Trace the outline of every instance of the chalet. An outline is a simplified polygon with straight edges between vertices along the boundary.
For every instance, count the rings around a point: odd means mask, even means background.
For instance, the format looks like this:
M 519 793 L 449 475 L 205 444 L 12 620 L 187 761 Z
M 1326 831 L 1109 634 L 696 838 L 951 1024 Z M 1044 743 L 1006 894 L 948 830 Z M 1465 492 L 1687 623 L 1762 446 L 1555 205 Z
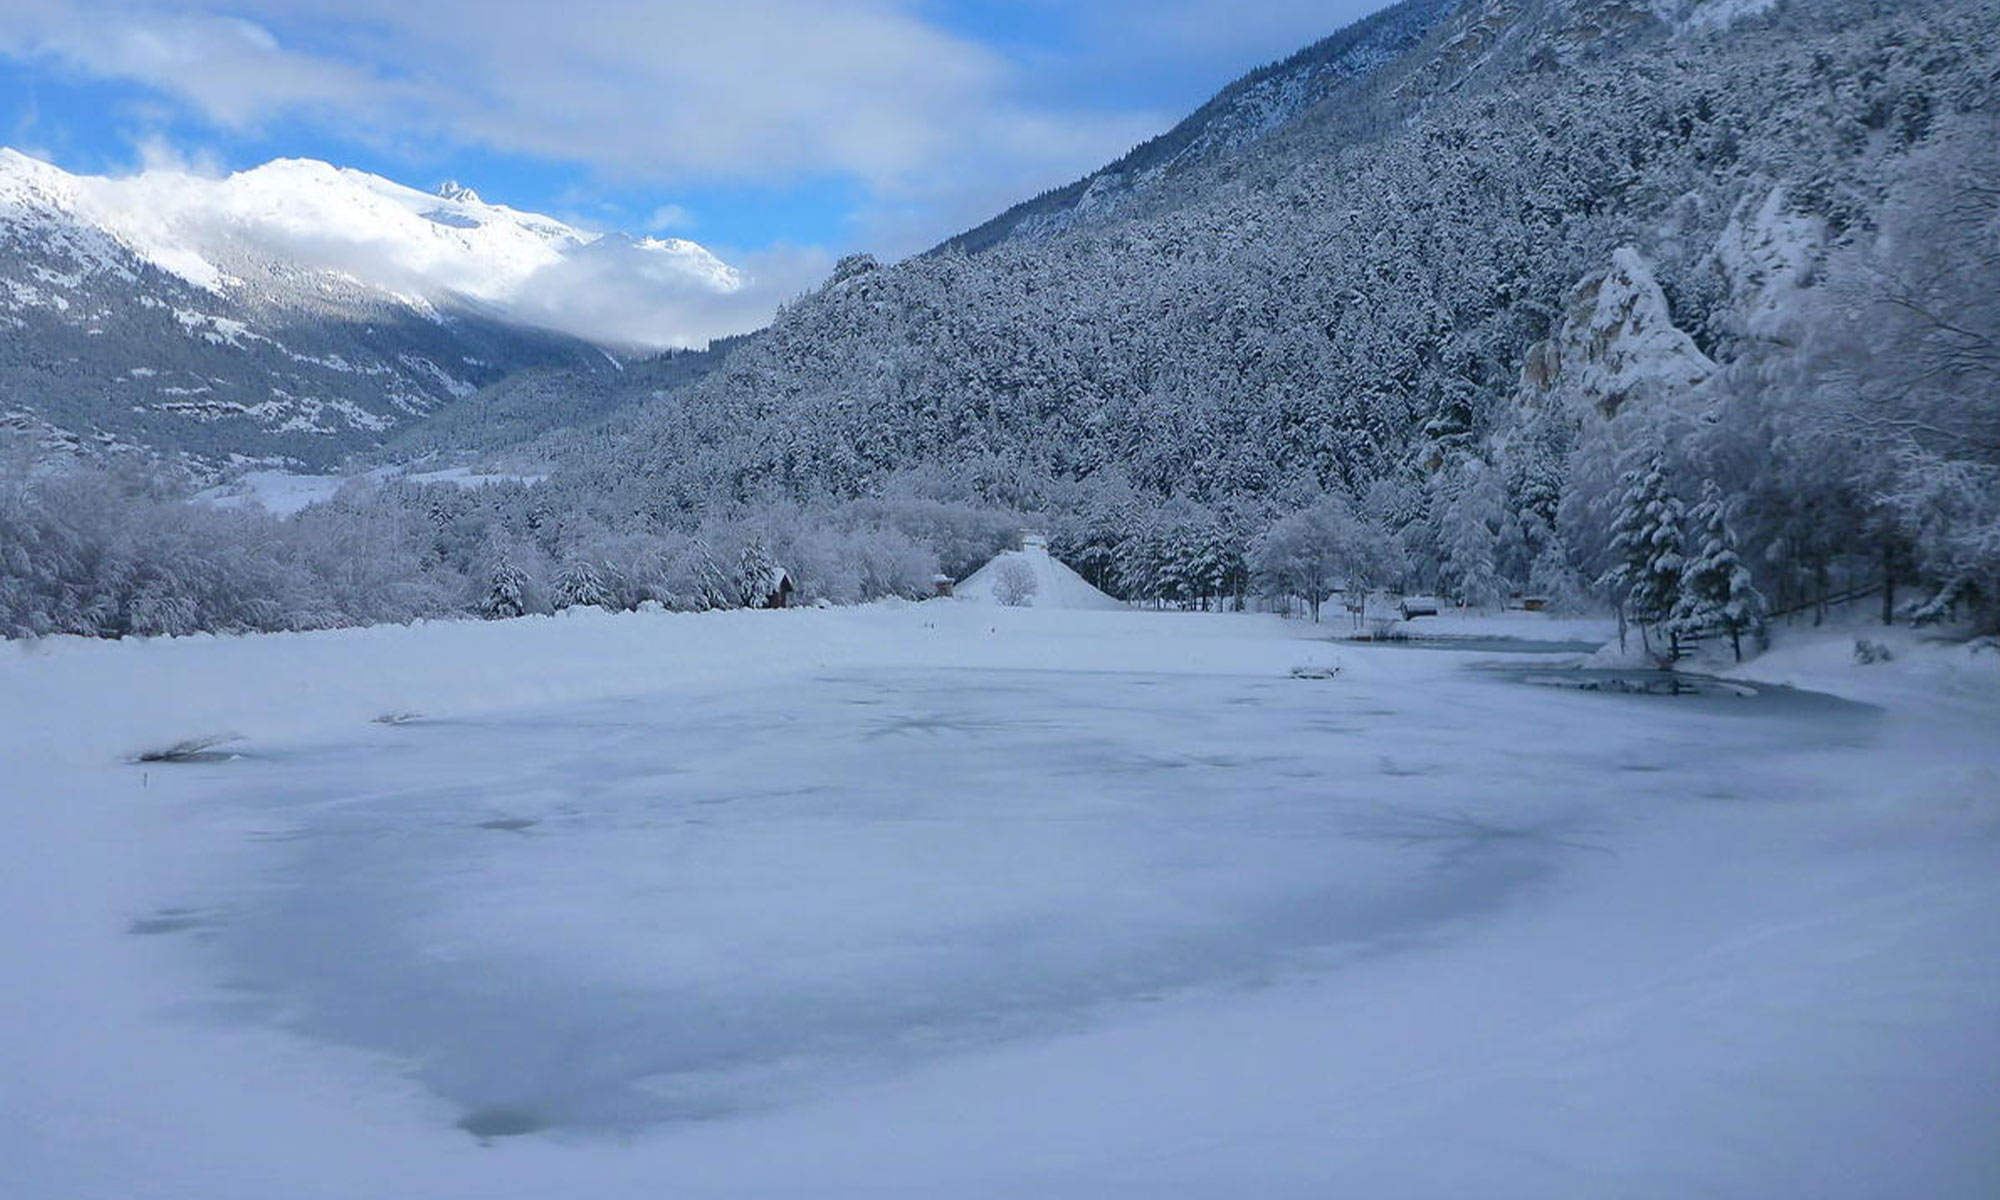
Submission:
M 1398 612 L 1405 621 L 1417 617 L 1434 617 L 1439 615 L 1442 606 L 1436 597 L 1425 595 L 1406 595 L 1398 602 Z
M 774 567 L 769 575 L 764 597 L 757 607 L 769 610 L 782 609 L 791 607 L 795 600 L 797 589 L 788 571 L 780 567 Z

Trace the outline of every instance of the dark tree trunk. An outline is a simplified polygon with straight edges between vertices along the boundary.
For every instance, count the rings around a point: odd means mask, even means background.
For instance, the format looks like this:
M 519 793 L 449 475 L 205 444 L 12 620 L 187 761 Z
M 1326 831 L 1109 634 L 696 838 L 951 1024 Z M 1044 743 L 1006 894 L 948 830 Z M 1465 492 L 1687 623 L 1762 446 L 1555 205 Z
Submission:
M 1895 551 L 1892 545 L 1885 545 L 1883 555 L 1883 575 L 1884 579 L 1881 621 L 1885 627 L 1893 625 L 1897 579 Z

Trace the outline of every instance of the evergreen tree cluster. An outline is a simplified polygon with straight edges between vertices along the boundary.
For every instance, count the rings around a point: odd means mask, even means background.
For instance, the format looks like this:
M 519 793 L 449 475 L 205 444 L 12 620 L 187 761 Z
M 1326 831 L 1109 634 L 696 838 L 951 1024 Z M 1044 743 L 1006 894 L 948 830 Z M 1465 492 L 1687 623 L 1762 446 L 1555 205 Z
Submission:
M 1719 486 L 1712 480 L 1704 481 L 1700 502 L 1689 513 L 1674 489 L 1664 453 L 1655 448 L 1621 477 L 1625 488 L 1612 523 L 1611 550 L 1615 560 L 1601 580 L 1622 617 L 1638 622 L 1649 641 L 1655 633 L 1663 640 L 1660 649 L 1668 662 L 1681 658 L 1686 643 L 1714 634 L 1726 635 L 1737 661 L 1741 661 L 1744 636 L 1761 637 L 1765 626 L 1766 606 L 1739 554 Z

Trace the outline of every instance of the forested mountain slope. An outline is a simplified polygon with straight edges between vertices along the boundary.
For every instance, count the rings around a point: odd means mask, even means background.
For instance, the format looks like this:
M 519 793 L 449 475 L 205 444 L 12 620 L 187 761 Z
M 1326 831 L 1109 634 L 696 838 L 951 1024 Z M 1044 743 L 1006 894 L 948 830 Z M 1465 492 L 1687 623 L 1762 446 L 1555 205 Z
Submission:
M 864 494 L 910 472 L 994 502 L 1083 512 L 1137 495 L 1202 508 L 1225 525 L 1329 488 L 1378 499 L 1381 519 L 1410 532 L 1420 560 L 1444 569 L 1433 511 L 1486 466 L 1505 482 L 1491 522 L 1528 507 L 1549 527 L 1578 472 L 1571 456 L 1621 403 L 1540 404 L 1546 392 L 1621 386 L 1692 413 L 1723 398 L 1695 387 L 1740 362 L 1803 369 L 1796 328 L 1836 262 L 1876 253 L 1886 216 L 1925 207 L 1894 189 L 1943 142 L 1980 146 L 1993 116 L 1995 6 L 1987 0 L 1844 0 L 1815 4 L 1656 4 L 1633 0 L 1481 0 L 1463 5 L 1344 105 L 1324 106 L 1206 170 L 1204 193 L 1155 216 L 1104 215 L 1047 236 L 1001 242 L 975 257 L 951 249 L 884 269 L 857 259 L 707 378 L 571 443 L 558 484 L 609 519 L 665 520 L 725 498 Z M 1542 535 L 1515 531 L 1510 572 L 1522 583 Z
M 1281 60 L 1238 79 L 1169 131 L 1138 146 L 1117 161 L 1077 181 L 1027 201 L 946 242 L 944 249 L 975 253 L 1007 242 L 1045 236 L 1145 205 L 1162 205 L 1199 187 L 1189 177 L 1286 126 L 1319 105 L 1354 99 L 1360 85 L 1379 69 L 1394 63 L 1421 41 L 1462 0 L 1405 0 Z
M 372 456 L 385 462 L 402 463 L 434 455 L 476 457 L 493 451 L 517 458 L 522 444 L 552 433 L 593 428 L 619 410 L 691 385 L 711 373 L 738 347 L 755 338 L 756 334 L 719 338 L 701 350 L 676 350 L 629 360 L 606 370 L 594 362 L 588 371 L 553 363 L 513 373 L 393 433 Z

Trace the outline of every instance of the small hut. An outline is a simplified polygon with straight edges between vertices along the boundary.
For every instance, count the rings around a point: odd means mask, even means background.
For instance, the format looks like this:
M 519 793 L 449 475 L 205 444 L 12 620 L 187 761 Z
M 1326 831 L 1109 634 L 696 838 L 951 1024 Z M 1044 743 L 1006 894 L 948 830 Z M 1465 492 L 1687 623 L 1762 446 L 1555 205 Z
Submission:
M 935 596 L 939 598 L 953 598 L 955 587 L 955 582 L 952 576 L 941 573 L 933 575 L 933 581 Z
M 757 607 L 768 610 L 783 609 L 791 606 L 795 598 L 797 589 L 788 571 L 781 567 L 774 567 L 771 572 L 763 600 Z

